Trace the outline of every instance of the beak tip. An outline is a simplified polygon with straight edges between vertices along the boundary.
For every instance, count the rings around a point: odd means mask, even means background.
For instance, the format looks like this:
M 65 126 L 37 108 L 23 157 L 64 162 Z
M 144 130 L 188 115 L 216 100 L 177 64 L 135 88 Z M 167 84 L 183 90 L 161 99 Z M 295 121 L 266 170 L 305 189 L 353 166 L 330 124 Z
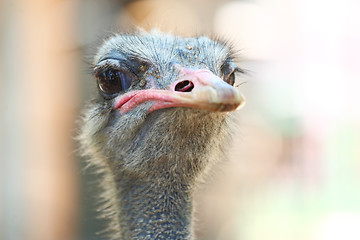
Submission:
M 242 108 L 245 104 L 246 102 L 246 100 L 244 96 L 238 91 L 238 100 L 239 104 L 237 108 L 238 109 Z

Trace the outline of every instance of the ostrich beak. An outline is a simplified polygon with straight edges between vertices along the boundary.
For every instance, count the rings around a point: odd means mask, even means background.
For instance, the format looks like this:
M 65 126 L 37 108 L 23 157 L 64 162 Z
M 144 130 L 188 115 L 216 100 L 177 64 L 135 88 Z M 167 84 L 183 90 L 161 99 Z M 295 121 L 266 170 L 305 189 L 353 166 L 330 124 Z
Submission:
M 181 72 L 182 73 L 180 79 L 171 84 L 168 90 L 150 89 L 129 92 L 116 98 L 114 104 L 114 109 L 119 109 L 121 113 L 127 113 L 138 105 L 144 102 L 151 101 L 154 103 L 153 104 L 148 111 L 151 112 L 159 109 L 175 107 L 185 107 L 202 109 L 214 112 L 229 112 L 237 109 L 244 105 L 245 100 L 239 90 L 227 83 L 207 69 L 192 70 L 183 68 Z

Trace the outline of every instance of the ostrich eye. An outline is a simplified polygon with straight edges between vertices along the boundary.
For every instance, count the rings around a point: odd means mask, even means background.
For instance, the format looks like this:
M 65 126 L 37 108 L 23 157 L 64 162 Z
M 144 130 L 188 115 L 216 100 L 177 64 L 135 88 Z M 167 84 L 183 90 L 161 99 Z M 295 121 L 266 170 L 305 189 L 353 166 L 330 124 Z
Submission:
M 235 74 L 233 71 L 225 81 L 231 85 L 233 86 L 235 82 Z
M 132 83 L 132 79 L 130 75 L 121 71 L 112 69 L 107 69 L 96 74 L 97 82 L 98 80 L 98 85 L 100 89 L 103 93 L 111 95 L 126 90 L 130 87 Z

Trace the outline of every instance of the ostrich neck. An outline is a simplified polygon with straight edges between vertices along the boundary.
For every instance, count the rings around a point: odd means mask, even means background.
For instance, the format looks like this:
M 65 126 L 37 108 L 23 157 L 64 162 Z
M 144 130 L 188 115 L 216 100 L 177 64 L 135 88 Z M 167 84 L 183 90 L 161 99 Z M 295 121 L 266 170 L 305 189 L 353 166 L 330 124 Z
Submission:
M 132 141 L 123 141 L 131 145 L 123 145 L 120 149 L 127 149 L 126 160 L 108 161 L 115 181 L 118 203 L 118 215 L 120 231 L 123 240 L 146 239 L 160 239 L 189 240 L 193 238 L 191 229 L 192 217 L 192 194 L 198 178 L 206 174 L 210 162 L 214 161 L 221 152 L 220 147 L 226 132 L 221 127 L 224 121 L 224 115 L 204 115 L 203 111 L 195 114 L 188 109 L 177 109 L 171 117 L 172 124 L 169 124 L 169 118 L 164 122 L 158 122 L 157 115 L 152 115 L 147 119 L 147 124 L 137 132 L 135 132 Z M 208 117 L 207 121 L 197 122 L 199 115 L 203 118 Z M 162 126 L 165 124 L 171 128 L 152 127 L 155 125 Z M 187 116 L 179 119 L 175 116 Z
M 119 218 L 121 234 L 124 240 L 133 239 L 178 239 L 184 240 L 191 239 L 191 232 L 190 228 L 192 207 L 191 196 L 191 191 L 189 185 L 177 181 L 173 179 L 164 179 L 160 180 L 155 178 L 143 179 L 130 179 L 118 181 L 118 195 L 120 202 L 119 208 L 120 212 Z

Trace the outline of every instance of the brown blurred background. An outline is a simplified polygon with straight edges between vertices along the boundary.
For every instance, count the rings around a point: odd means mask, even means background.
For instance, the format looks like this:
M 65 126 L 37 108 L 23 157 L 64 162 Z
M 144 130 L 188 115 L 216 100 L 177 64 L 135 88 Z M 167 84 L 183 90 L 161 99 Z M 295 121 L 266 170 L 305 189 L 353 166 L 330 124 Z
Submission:
M 197 195 L 197 234 L 201 240 L 286 240 L 290 239 L 311 240 L 360 239 L 360 97 L 358 93 L 360 86 L 360 2 L 353 0 L 334 1 L 324 0 L 145 0 L 141 1 L 101 0 L 0 0 L 0 240 L 37 240 L 106 239 L 100 234 L 105 224 L 102 219 L 96 219 L 96 177 L 90 169 L 84 170 L 84 165 L 77 152 L 77 146 L 74 140 L 79 112 L 94 91 L 95 86 L 87 63 L 103 37 L 112 32 L 127 30 L 138 26 L 145 29 L 155 28 L 181 35 L 206 34 L 221 36 L 231 41 L 240 54 L 240 65 L 248 73 L 237 78 L 241 90 L 247 99 L 247 104 L 239 113 L 239 127 L 230 150 L 229 159 L 214 170 L 214 175 Z

